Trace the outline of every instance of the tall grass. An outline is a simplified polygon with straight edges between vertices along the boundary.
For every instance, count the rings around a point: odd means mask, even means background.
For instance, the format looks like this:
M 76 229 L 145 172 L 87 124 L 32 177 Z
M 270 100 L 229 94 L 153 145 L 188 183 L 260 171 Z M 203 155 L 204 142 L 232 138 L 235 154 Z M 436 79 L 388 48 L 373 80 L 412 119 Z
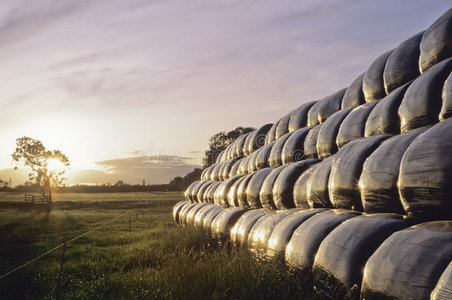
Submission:
M 17 200 L 8 200 L 0 197 L 0 274 L 4 273 L 55 246 L 60 236 L 69 239 L 107 222 L 126 211 L 124 217 L 67 245 L 60 289 L 60 299 L 260 299 L 289 299 L 309 297 L 309 290 L 290 272 L 279 262 L 264 261 L 243 249 L 234 249 L 227 245 L 219 244 L 204 232 L 190 228 L 177 227 L 171 217 L 172 206 L 183 198 L 181 193 L 131 193 L 127 195 L 96 194 L 92 196 L 79 194 L 72 200 L 68 197 L 58 200 L 50 207 L 44 205 L 26 206 Z M 55 299 L 62 249 L 51 254 L 0 280 L 0 299 Z

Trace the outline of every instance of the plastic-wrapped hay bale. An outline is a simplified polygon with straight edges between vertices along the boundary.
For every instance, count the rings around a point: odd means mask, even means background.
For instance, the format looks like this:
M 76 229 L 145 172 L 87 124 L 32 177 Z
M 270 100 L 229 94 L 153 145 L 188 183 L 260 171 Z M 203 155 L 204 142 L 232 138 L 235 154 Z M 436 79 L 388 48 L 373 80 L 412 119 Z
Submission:
M 383 242 L 393 233 L 407 227 L 408 223 L 399 215 L 393 214 L 374 214 L 354 217 L 344 222 L 331 231 L 329 235 L 322 241 L 316 255 L 312 271 L 314 285 L 317 290 L 328 295 L 334 295 L 336 299 L 358 299 L 364 267 L 368 259 Z
M 245 133 L 247 134 L 243 134 L 237 138 L 234 144 L 235 144 L 235 156 L 243 156 L 244 154 L 243 149 L 247 136 L 248 138 L 249 133 Z
M 179 217 L 179 224 L 183 226 L 186 226 L 187 224 L 187 216 L 191 209 L 195 208 L 198 204 L 199 203 L 190 203 L 186 205 L 180 210 Z
M 205 181 L 199 180 L 201 181 L 197 181 L 197 182 L 192 188 L 191 187 L 190 194 L 188 195 L 191 202 L 197 202 L 197 194 L 199 190 L 202 186 L 203 185 L 209 181 Z
M 207 195 L 207 202 L 210 203 L 214 203 L 215 197 L 215 193 L 218 187 L 220 186 L 222 182 L 216 182 L 213 184 L 206 190 L 205 195 Z
M 252 173 L 245 176 L 241 181 L 237 189 L 237 196 L 239 207 L 244 208 L 248 208 L 251 206 L 248 204 L 247 197 L 247 192 L 246 194 L 247 187 L 249 182 L 255 174 L 256 173 Z
M 203 180 L 209 180 L 206 176 L 206 174 L 208 170 L 208 168 L 205 168 L 204 170 L 203 168 L 200 179 Z
M 397 184 L 399 173 L 399 168 L 402 157 L 408 147 L 417 136 L 427 130 L 427 128 L 421 128 L 391 137 L 385 141 L 365 160 L 359 182 L 359 184 L 364 212 L 368 213 L 389 212 L 404 214 L 404 210 L 400 201 Z
M 250 156 L 250 155 L 246 157 L 245 157 L 242 159 L 237 171 L 239 175 L 240 174 L 248 174 L 248 163 Z
M 308 112 L 310 108 L 314 105 L 315 101 L 310 101 L 301 105 L 296 109 L 292 112 L 289 123 L 289 132 L 292 132 L 304 127 L 306 127 L 308 122 Z
M 333 114 L 341 109 L 342 100 L 346 91 L 346 87 L 322 99 L 322 103 L 319 109 L 318 117 L 319 119 L 319 123 L 323 123 L 324 122 Z
M 258 155 L 260 152 L 262 148 L 259 149 L 251 154 L 249 156 L 247 167 L 247 172 L 248 174 L 252 173 L 257 170 L 257 159 Z
M 214 164 L 213 164 L 207 168 L 207 170 L 205 174 L 205 179 L 203 180 L 211 180 L 211 174 L 213 169 L 215 168 L 216 164 L 215 162 Z
M 224 188 L 225 182 L 223 181 L 222 180 L 216 189 L 215 188 L 214 197 L 214 203 L 223 207 L 227 207 L 229 206 L 225 206 L 224 203 L 223 204 L 221 200 L 223 193 L 224 195 Z
M 330 201 L 328 191 L 329 193 L 328 186 L 329 180 L 333 159 L 333 157 L 330 157 L 325 160 L 316 164 L 312 170 L 311 174 L 307 180 L 306 187 L 306 199 L 309 207 L 313 208 L 324 207 L 331 208 L 333 207 Z
M 452 262 L 451 262 L 446 269 L 442 274 L 431 295 L 431 300 L 445 300 L 452 299 Z
M 190 226 L 194 226 L 195 218 L 196 214 L 200 211 L 199 210 L 209 204 L 205 203 L 201 203 L 199 204 L 198 204 L 189 211 L 186 217 L 186 225 Z
M 242 151 L 243 151 L 244 155 L 246 156 L 250 154 L 249 150 L 250 146 L 250 142 L 253 137 L 253 134 L 257 131 L 255 130 L 251 132 L 250 132 L 245 139 L 245 140 Z
M 442 103 L 442 92 L 445 81 L 452 69 L 452 59 L 448 59 L 441 62 L 432 67 L 426 72 L 413 81 L 407 90 L 402 101 L 398 111 L 401 122 L 401 131 L 404 132 L 413 129 L 437 123 L 439 120 L 439 115 Z
M 247 202 L 251 208 L 258 208 L 262 207 L 262 205 L 260 199 L 260 191 L 263 183 L 266 177 L 270 174 L 273 169 L 274 168 L 267 167 L 269 168 L 262 169 L 258 171 L 253 175 L 248 183 L 246 191 L 247 197 L 246 195 Z
M 314 101 L 314 103 L 310 108 L 308 112 L 308 117 L 307 126 L 309 127 L 314 126 L 320 123 L 319 120 L 319 111 L 325 99 L 321 99 L 321 100 Z
M 176 223 L 180 222 L 179 221 L 179 215 L 180 211 L 184 205 L 190 203 L 188 202 L 184 200 L 185 201 L 180 201 L 173 206 L 172 213 L 173 218 Z
M 339 149 L 349 142 L 360 138 L 364 137 L 366 122 L 370 113 L 374 108 L 378 102 L 375 101 L 370 103 L 366 103 L 355 108 L 348 114 L 340 125 L 336 139 L 336 142 Z
M 259 193 L 259 198 L 263 207 L 269 209 L 276 209 L 276 207 L 273 198 L 273 186 L 277 178 L 281 172 L 288 165 L 284 165 L 279 167 L 272 170 L 267 176 L 263 182 L 262 185 L 261 189 Z
M 266 250 L 267 250 L 266 254 L 270 257 L 283 258 L 286 250 L 286 247 L 289 242 L 291 238 L 293 233 L 298 226 L 313 216 L 325 210 L 323 209 L 310 209 L 306 210 L 302 210 L 294 213 L 286 217 L 280 222 L 276 225 L 271 234 L 269 238 Z
M 422 73 L 441 61 L 451 56 L 452 50 L 452 33 L 450 29 L 452 25 L 452 9 L 450 9 L 437 20 L 424 32 L 420 45 L 420 53 L 419 66 Z
M 214 209 L 218 208 L 220 207 L 214 204 L 207 204 L 207 205 L 201 208 L 196 214 L 194 218 L 194 227 L 199 229 L 203 229 L 203 221 L 208 212 Z
M 364 92 L 363 94 L 362 86 L 363 78 L 365 73 L 363 73 L 354 80 L 345 93 L 343 98 L 342 100 L 341 109 L 352 108 L 360 105 L 364 103 L 365 103 Z
M 277 177 L 274 183 L 272 191 L 273 193 L 273 201 L 277 209 L 284 209 L 295 208 L 295 205 L 293 197 L 294 184 L 301 174 L 305 171 L 312 165 L 318 161 L 314 160 L 304 160 L 287 165 L 287 167 L 283 169 Z
M 305 158 L 304 151 L 303 146 L 304 148 L 304 142 L 307 135 L 311 128 L 305 127 L 292 132 L 290 136 L 287 140 L 282 149 L 282 164 L 286 164 L 302 160 Z
M 442 98 L 442 105 L 440 113 L 439 118 L 442 121 L 452 116 L 452 72 L 447 78 L 444 85 L 443 89 Z
M 193 187 L 198 183 L 200 182 L 198 181 L 194 181 L 194 182 L 190 184 L 187 188 L 184 193 L 184 198 L 185 196 L 186 201 L 188 201 L 192 202 L 192 200 L 190 199 Z
M 211 227 L 211 233 L 213 237 L 222 240 L 229 239 L 231 231 L 233 227 L 237 221 L 247 210 L 242 208 L 232 207 L 233 208 L 228 208 L 219 213 L 212 222 Z
M 204 195 L 208 187 L 209 187 L 215 182 L 208 180 L 210 181 L 205 181 L 205 183 L 199 188 L 195 198 L 196 198 L 195 202 L 202 203 L 204 203 Z
M 243 175 L 237 175 L 235 176 L 230 178 L 225 181 L 224 182 L 224 186 L 223 184 L 222 191 L 220 197 L 220 202 L 223 207 L 228 207 L 229 205 L 228 196 L 231 188 L 236 181 L 243 177 Z
M 403 157 L 401 162 L 398 185 L 403 207 L 408 215 L 423 218 L 432 218 L 437 219 L 441 218 L 452 219 L 452 178 L 451 174 L 452 166 L 452 118 L 435 125 L 416 138 L 408 148 Z
M 240 175 L 241 177 L 233 183 L 234 184 L 230 187 L 229 192 L 227 196 L 228 200 L 228 203 L 230 207 L 237 207 L 239 206 L 238 197 L 238 189 L 242 181 L 246 176 L 247 175 Z
M 229 172 L 229 177 L 232 177 L 239 174 L 239 170 L 241 163 L 242 165 L 242 160 L 245 158 L 240 158 L 234 163 L 233 164 Z
M 219 181 L 219 175 L 220 169 L 223 163 L 217 163 L 219 164 L 215 164 L 215 166 L 212 170 L 211 174 L 210 175 L 210 180 L 215 181 Z
M 379 56 L 370 66 L 364 75 L 363 80 L 363 91 L 366 102 L 369 102 L 380 99 L 386 96 L 383 75 L 386 63 L 388 58 L 394 50 L 391 50 Z
M 400 44 L 391 54 L 387 60 L 383 75 L 385 89 L 387 94 L 399 87 L 419 76 L 420 74 L 418 62 L 420 53 L 419 45 L 422 38 L 423 32 L 420 32 Z
M 349 210 L 337 209 L 331 209 L 319 213 L 311 217 L 296 228 L 287 246 L 285 254 L 286 263 L 292 268 L 300 269 L 302 274 L 310 275 L 314 262 L 315 256 L 321 243 L 330 232 L 346 220 L 360 215 L 360 213 Z
M 178 225 L 182 225 L 182 221 L 181 217 L 182 213 L 186 208 L 188 206 L 194 204 L 194 203 L 187 202 L 178 207 L 178 209 L 174 210 L 173 211 L 173 216 L 176 221 L 176 222 Z
M 364 134 L 366 137 L 375 135 L 388 134 L 396 134 L 400 133 L 400 119 L 398 114 L 398 110 L 406 91 L 411 83 L 410 82 L 394 90 L 384 98 L 377 102 L 376 106 L 372 110 L 367 118 L 365 126 L 365 130 Z
M 260 254 L 264 254 L 271 234 L 276 225 L 280 222 L 285 218 L 294 213 L 301 210 L 295 209 L 291 209 L 289 210 L 279 211 L 275 213 L 269 214 L 261 218 L 255 223 L 250 232 L 248 236 L 247 245 L 249 249 L 254 251 Z
M 315 169 L 317 167 L 317 163 L 316 163 L 310 167 L 299 176 L 294 185 L 293 194 L 294 199 L 294 203 L 297 208 L 310 208 L 310 207 L 307 200 L 307 183 L 312 173 Z M 316 162 L 318 162 L 317 159 Z
M 271 143 L 272 141 L 276 140 L 276 129 L 280 120 L 278 120 L 278 121 L 274 123 L 268 132 L 265 139 L 265 144 Z
M 219 181 L 221 181 L 225 180 L 224 173 L 230 160 L 220 163 L 220 166 L 218 174 L 220 175 L 218 175 L 219 177 Z
M 420 224 L 394 233 L 387 239 L 381 245 L 369 259 L 366 264 L 361 292 L 363 298 L 368 299 L 429 299 L 430 295 L 442 273 L 450 262 L 452 258 L 452 221 L 439 221 Z
M 237 161 L 241 159 L 241 157 L 236 157 L 232 159 L 225 162 L 224 161 L 225 167 L 220 170 L 222 173 L 220 177 L 222 177 L 224 181 L 226 179 L 227 179 L 231 177 L 230 174 L 232 168 Z
M 329 198 L 334 207 L 352 209 L 362 211 L 362 206 L 358 184 L 359 179 L 365 159 L 386 139 L 391 135 L 382 135 L 380 136 L 370 137 L 352 141 L 343 147 L 333 156 L 333 160 L 331 170 L 328 187 L 329 187 Z
M 284 145 L 288 139 L 293 133 L 289 133 L 285 135 L 276 140 L 276 141 L 271 150 L 270 153 L 269 159 L 268 159 L 270 166 L 274 168 L 279 166 L 282 165 L 282 150 L 284 146 Z
M 208 212 L 205 216 L 203 220 L 202 226 L 204 230 L 210 233 L 213 220 L 217 217 L 216 216 L 225 210 L 223 207 L 216 205 L 216 207 Z
M 271 150 L 275 142 L 275 141 L 272 142 L 262 147 L 257 155 L 256 160 L 256 168 L 258 169 L 262 169 L 270 166 L 268 161 L 269 159 Z
M 278 139 L 283 136 L 289 132 L 289 128 L 288 128 L 290 120 L 291 115 L 291 111 L 290 113 L 284 116 L 278 123 L 275 133 L 275 138 Z
M 271 124 L 268 124 L 264 125 L 253 132 L 253 135 L 249 142 L 250 142 L 248 146 L 250 148 L 248 149 L 249 153 L 251 153 L 255 151 L 264 145 L 265 145 L 267 135 L 273 124 L 269 123 Z
M 216 157 L 215 163 L 217 163 L 225 161 L 225 149 L 221 151 Z
M 327 157 L 332 155 L 338 151 L 338 148 L 336 143 L 336 139 L 339 129 L 340 125 L 347 115 L 354 109 L 350 107 L 339 111 L 330 116 L 323 124 L 320 129 L 318 134 L 316 146 L 319 158 L 324 159 Z
M 236 246 L 246 246 L 247 239 L 250 231 L 254 224 L 262 217 L 271 212 L 263 209 L 257 209 L 255 210 L 250 210 L 243 214 L 235 224 L 231 231 L 231 242 Z
M 229 160 L 233 158 L 234 157 L 233 144 L 230 144 L 226 147 L 225 152 L 225 156 L 226 160 Z
M 305 139 L 304 146 L 303 145 L 305 157 L 311 159 L 316 159 L 318 158 L 317 147 L 316 147 L 318 135 L 320 129 L 323 125 L 322 123 L 311 128 L 307 135 Z

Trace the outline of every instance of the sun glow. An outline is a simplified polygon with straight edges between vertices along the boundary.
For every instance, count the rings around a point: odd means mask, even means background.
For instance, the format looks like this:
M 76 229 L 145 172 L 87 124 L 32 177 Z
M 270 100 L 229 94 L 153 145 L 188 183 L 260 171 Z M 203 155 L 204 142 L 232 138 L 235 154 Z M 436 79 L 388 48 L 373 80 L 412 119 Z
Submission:
M 48 159 L 47 162 L 47 169 L 51 172 L 55 172 L 63 170 L 65 167 L 63 163 L 60 160 L 56 159 Z

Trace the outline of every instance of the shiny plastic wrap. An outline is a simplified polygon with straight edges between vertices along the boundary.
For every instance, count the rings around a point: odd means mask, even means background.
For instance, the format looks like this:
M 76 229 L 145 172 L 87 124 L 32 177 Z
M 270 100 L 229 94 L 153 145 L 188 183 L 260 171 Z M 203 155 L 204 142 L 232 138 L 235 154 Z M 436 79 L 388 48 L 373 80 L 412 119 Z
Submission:
M 189 195 L 188 195 L 191 202 L 197 202 L 197 194 L 200 188 L 208 181 L 204 181 L 200 180 L 201 181 L 197 181 L 197 183 L 191 188 L 190 193 Z
M 271 212 L 262 209 L 256 209 L 254 210 L 250 210 L 243 214 L 235 224 L 231 231 L 231 241 L 233 245 L 238 246 L 245 246 L 248 238 L 249 233 L 254 224 L 262 217 Z
M 333 157 L 330 157 L 325 160 L 316 164 L 312 170 L 311 174 L 307 180 L 306 187 L 306 199 L 309 207 L 313 208 L 324 207 L 331 208 L 333 207 L 330 201 L 328 191 L 328 186 L 332 163 L 333 161 Z
M 257 221 L 252 228 L 248 236 L 247 245 L 250 250 L 254 250 L 260 254 L 264 254 L 271 234 L 277 224 L 290 215 L 299 211 L 299 209 L 289 209 L 291 210 L 277 211 L 276 213 L 268 214 Z
M 269 159 L 268 159 L 270 166 L 274 168 L 279 166 L 282 165 L 282 150 L 284 146 L 284 145 L 288 139 L 293 133 L 289 133 L 285 135 L 276 140 L 276 141 L 271 150 L 270 153 Z
M 184 196 L 186 200 L 187 201 L 193 202 L 192 201 L 190 198 L 192 194 L 192 190 L 195 185 L 199 183 L 199 181 L 195 181 L 191 183 L 187 188 L 184 193 Z
M 238 196 L 237 192 L 241 182 L 246 176 L 247 175 L 241 175 L 241 177 L 233 183 L 233 184 L 229 190 L 228 196 L 228 203 L 230 207 L 238 207 L 239 205 L 238 200 Z
M 232 146 L 233 146 L 233 144 L 229 144 L 225 149 L 224 152 L 225 150 L 225 156 L 226 160 L 228 160 L 232 159 L 234 155 L 234 151 L 232 150 L 234 150 Z
M 318 117 L 319 119 L 319 123 L 323 123 L 324 122 L 333 114 L 341 109 L 342 100 L 347 89 L 345 88 L 344 88 L 322 99 L 322 103 L 319 109 Z
M 265 144 L 268 144 L 275 140 L 276 140 L 276 129 L 280 120 L 277 120 L 272 126 L 268 132 L 265 139 Z
M 305 157 L 310 159 L 314 159 L 318 158 L 316 143 L 317 144 L 318 133 L 323 125 L 322 123 L 311 128 L 307 135 L 305 139 L 304 146 L 303 145 Z
M 248 208 L 251 206 L 248 204 L 247 197 L 247 192 L 246 194 L 247 187 L 249 182 L 255 174 L 256 173 L 252 173 L 245 176 L 241 181 L 237 188 L 237 198 L 239 207 L 244 208 Z
M 210 210 L 217 208 L 223 209 L 222 208 L 214 204 L 207 204 L 207 205 L 198 210 L 194 218 L 194 222 L 193 226 L 196 228 L 201 229 L 203 229 L 203 222 L 204 218 Z
M 451 262 L 442 274 L 439 279 L 431 295 L 431 300 L 448 300 L 452 299 L 452 262 Z
M 353 109 L 345 118 L 342 122 L 339 128 L 336 139 L 336 143 L 339 149 L 351 141 L 364 137 L 367 118 L 378 102 L 374 101 L 375 102 L 367 103 L 363 104 Z
M 228 208 L 224 210 L 216 216 L 211 225 L 211 233 L 213 237 L 222 240 L 229 239 L 231 231 L 233 227 L 237 221 L 247 210 L 242 208 L 232 207 L 233 208 Z
M 334 207 L 339 208 L 344 208 L 358 210 L 363 210 L 362 206 L 358 184 L 359 179 L 365 159 L 386 139 L 391 135 L 380 135 L 382 136 L 377 136 L 365 138 L 353 141 L 344 146 L 333 156 L 333 160 L 331 170 L 328 186 L 329 188 L 329 198 Z
M 393 51 L 391 50 L 381 55 L 376 59 L 372 63 L 364 75 L 363 80 L 363 91 L 366 102 L 369 102 L 380 99 L 386 96 L 386 94 L 383 76 L 384 71 L 387 60 Z
M 216 216 L 225 210 L 226 209 L 220 206 L 216 205 L 215 204 L 215 208 L 211 209 L 205 216 L 203 220 L 202 226 L 206 232 L 207 231 L 209 233 L 211 232 L 211 228 L 213 220 L 217 217 Z
M 200 177 L 201 180 L 210 180 L 210 178 L 208 178 L 207 179 L 206 174 L 208 170 L 208 168 L 204 168 L 206 169 L 203 169 Z
M 308 112 L 309 110 L 315 102 L 316 101 L 310 101 L 301 105 L 296 109 L 292 112 L 289 123 L 289 132 L 292 132 L 307 126 L 308 116 Z
M 275 138 L 278 139 L 283 136 L 289 132 L 289 128 L 288 128 L 290 120 L 291 114 L 293 112 L 290 112 L 290 113 L 281 118 L 276 128 L 275 134 Z
M 339 129 L 340 125 L 347 115 L 354 109 L 350 107 L 342 110 L 338 111 L 329 117 L 322 125 L 319 131 L 316 145 L 319 158 L 323 159 L 332 155 L 338 151 L 338 148 L 336 143 L 336 139 Z
M 359 182 L 361 196 L 364 212 L 369 213 L 388 212 L 404 214 L 404 210 L 400 201 L 397 184 L 401 159 L 408 147 L 417 136 L 427 130 L 427 128 L 421 128 L 394 136 L 386 140 L 365 160 Z
M 221 151 L 216 157 L 215 163 L 217 163 L 222 162 L 226 160 L 225 157 L 226 157 L 225 150 L 225 149 Z
M 207 199 L 207 202 L 210 203 L 214 203 L 216 189 L 220 186 L 221 182 L 215 182 L 215 183 L 209 186 L 204 194 Z
M 221 189 L 221 193 L 218 194 L 220 205 L 224 207 L 228 207 L 229 205 L 228 196 L 231 188 L 235 182 L 244 176 L 245 175 L 237 175 L 235 176 L 230 178 L 223 182 Z
M 210 175 L 210 180 L 215 181 L 219 181 L 219 175 L 220 169 L 223 164 L 224 163 L 217 163 L 219 164 L 215 164 L 215 166 L 212 170 L 211 174 Z
M 321 243 L 316 255 L 312 271 L 314 285 L 317 290 L 328 295 L 334 295 L 336 299 L 358 299 L 364 267 L 368 259 L 381 244 L 386 239 L 393 233 L 399 230 L 406 228 L 408 224 L 401 216 L 393 214 L 374 214 L 354 217 L 342 223 L 334 229 L 328 235 Z
M 249 155 L 250 153 L 250 146 L 251 140 L 252 140 L 254 136 L 252 135 L 257 131 L 255 130 L 251 132 L 247 135 L 247 136 L 244 143 L 243 148 L 242 150 L 245 156 Z
M 238 159 L 235 163 L 234 162 L 229 172 L 229 177 L 232 177 L 239 174 L 239 169 L 242 162 L 243 159 L 244 161 L 244 158 L 242 158 Z
M 372 110 L 367 118 L 365 126 L 364 136 L 368 137 L 369 136 L 385 134 L 396 134 L 400 133 L 400 121 L 398 113 L 398 109 L 406 91 L 411 83 L 410 82 L 394 90 L 384 98 L 380 100 Z
M 246 192 L 247 196 L 246 197 L 248 205 L 252 208 L 258 208 L 262 207 L 262 205 L 260 199 L 260 191 L 263 183 L 265 179 L 270 173 L 273 169 L 274 168 L 267 167 L 269 168 L 262 169 L 256 172 L 251 178 L 247 185 Z
M 323 211 L 325 209 L 310 209 L 298 211 L 290 215 L 285 217 L 282 221 L 277 224 L 271 233 L 268 242 L 266 250 L 266 254 L 268 257 L 283 258 L 286 250 L 286 247 L 290 240 L 296 228 L 301 224 L 313 216 Z
M 302 271 L 301 273 L 310 273 L 314 262 L 315 256 L 321 243 L 331 231 L 345 221 L 356 216 L 360 215 L 360 213 L 349 210 L 337 209 L 331 209 L 319 213 L 311 217 L 296 228 L 287 246 L 285 254 L 286 263 L 292 268 L 298 269 Z
M 363 78 L 365 73 L 363 73 L 355 79 L 347 89 L 342 100 L 341 109 L 352 108 L 360 105 L 364 103 L 365 103 L 364 92 L 363 94 L 362 86 Z
M 179 215 L 179 224 L 183 226 L 186 226 L 187 224 L 187 216 L 191 209 L 192 209 L 198 206 L 200 204 L 196 203 L 189 203 L 181 208 Z
M 452 221 L 438 221 L 416 225 L 394 233 L 386 240 L 382 244 L 368 260 L 365 268 L 361 293 L 363 298 L 368 299 L 431 299 L 430 295 L 442 273 L 450 262 L 452 257 Z
M 427 218 L 440 219 L 438 218 L 452 219 L 452 178 L 451 174 L 452 166 L 452 119 L 448 119 L 435 125 L 416 138 L 408 148 L 402 159 L 400 167 L 398 186 L 403 206 L 408 215 L 421 218 Z
M 259 194 L 259 198 L 263 207 L 269 209 L 276 209 L 276 207 L 273 200 L 273 186 L 278 176 L 285 167 L 286 169 L 286 165 L 284 165 L 279 167 L 272 170 L 266 177 L 262 184 L 261 190 L 260 190 Z
M 218 174 L 220 175 L 218 175 L 219 177 L 219 181 L 221 181 L 225 180 L 224 175 L 226 167 L 227 169 L 228 163 L 232 160 L 230 160 L 220 163 L 221 166 L 220 166 Z
M 221 175 L 220 177 L 224 179 L 222 180 L 225 180 L 231 177 L 230 174 L 231 170 L 233 166 L 237 161 L 241 159 L 241 157 L 236 157 L 232 159 L 224 162 L 224 168 L 220 169 Z
M 205 183 L 201 186 L 199 188 L 197 194 L 196 192 L 195 202 L 202 203 L 204 202 L 204 195 L 208 187 L 214 183 L 213 181 L 205 181 Z
M 419 66 L 422 74 L 431 67 L 443 60 L 451 56 L 452 50 L 452 32 L 450 29 L 452 25 L 452 9 L 449 9 L 424 32 L 420 45 L 420 53 Z
M 259 149 L 252 153 L 248 156 L 247 165 L 247 173 L 249 174 L 257 170 L 257 162 L 256 162 L 258 155 L 262 148 L 263 147 L 259 148 Z
M 241 160 L 239 161 L 241 162 L 238 168 L 237 173 L 238 174 L 248 174 L 248 164 L 251 153 L 249 156 L 245 157 Z
M 186 225 L 189 226 L 194 226 L 196 214 L 200 211 L 199 210 L 207 205 L 212 205 L 210 204 L 205 203 L 202 203 L 198 204 L 189 211 L 186 217 Z
M 308 118 L 307 122 L 307 126 L 309 127 L 314 126 L 320 123 L 319 120 L 319 111 L 325 99 L 321 99 L 321 100 L 314 101 L 314 104 L 310 107 L 307 118 Z
M 173 218 L 176 223 L 179 223 L 179 215 L 180 211 L 184 205 L 190 203 L 188 202 L 184 200 L 185 201 L 180 201 L 173 206 L 172 213 Z
M 282 164 L 287 164 L 293 162 L 299 161 L 304 159 L 305 157 L 303 148 L 305 139 L 310 129 L 309 127 L 305 127 L 292 132 L 290 136 L 287 140 L 282 149 Z
M 420 75 L 419 66 L 419 58 L 420 52 L 419 45 L 422 38 L 423 32 L 420 32 L 401 43 L 391 54 L 387 60 L 383 75 L 385 89 L 387 94 L 408 82 L 414 79 Z
M 259 128 L 255 131 L 254 132 L 252 138 L 250 139 L 249 150 L 248 148 L 249 153 L 251 153 L 255 151 L 264 145 L 265 145 L 267 134 L 271 128 L 273 124 L 269 123 L 269 124 L 264 125 Z
M 317 163 L 315 163 L 300 175 L 298 179 L 296 181 L 294 185 L 293 191 L 294 203 L 297 208 L 310 208 L 310 207 L 307 201 L 307 192 L 306 194 L 307 187 L 307 183 L 313 171 L 317 167 Z M 318 162 L 318 160 L 315 161 Z
M 248 138 L 249 133 L 245 133 L 247 134 L 243 134 L 236 139 L 234 143 L 235 155 L 236 156 L 243 156 L 244 154 L 243 149 L 247 136 Z
M 447 78 L 444 85 L 443 89 L 442 98 L 443 99 L 440 113 L 439 118 L 442 121 L 452 116 L 452 72 Z
M 400 105 L 398 113 L 401 121 L 401 131 L 404 132 L 413 129 L 433 124 L 438 122 L 442 103 L 442 92 L 445 81 L 452 69 L 452 57 L 439 63 L 432 67 L 426 72 L 413 81 L 408 88 Z
M 215 188 L 214 197 L 214 203 L 223 207 L 227 207 L 229 206 L 224 206 L 224 202 L 223 204 L 221 200 L 222 199 L 224 192 L 225 182 L 223 181 L 222 180 L 216 189 Z
M 258 169 L 262 169 L 270 166 L 268 161 L 269 159 L 271 150 L 275 142 L 275 141 L 272 142 L 264 146 L 260 149 L 255 161 L 257 170 Z
M 297 180 L 301 174 L 305 171 L 312 165 L 318 161 L 315 160 L 304 160 L 287 165 L 287 167 L 283 169 L 277 177 L 273 185 L 273 201 L 277 209 L 284 209 L 295 208 L 295 205 L 293 195 L 294 185 Z
M 207 168 L 207 170 L 205 174 L 205 179 L 203 180 L 211 180 L 211 177 L 212 171 L 215 167 L 217 163 L 215 163 L 213 164 Z

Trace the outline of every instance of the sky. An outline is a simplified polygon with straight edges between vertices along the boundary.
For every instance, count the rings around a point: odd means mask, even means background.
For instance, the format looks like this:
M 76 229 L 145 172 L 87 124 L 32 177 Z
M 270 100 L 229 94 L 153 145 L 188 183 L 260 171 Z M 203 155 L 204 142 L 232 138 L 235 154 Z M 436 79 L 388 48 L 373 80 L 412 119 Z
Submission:
M 0 142 L 0 179 L 12 178 L 13 186 L 26 180 L 26 170 L 13 171 L 14 164 L 11 158 L 17 137 L 27 136 L 41 140 L 48 149 L 59 149 L 72 160 L 67 183 L 113 183 L 120 180 L 131 183 L 167 183 L 173 176 L 184 175 L 202 163 L 202 154 L 208 147 L 208 138 L 217 132 L 231 130 L 238 126 L 258 126 L 275 121 L 304 102 L 316 100 L 347 86 L 360 74 L 364 72 L 375 58 L 430 25 L 451 6 L 452 1 L 434 0 L 395 0 L 369 1 L 357 0 L 291 1 L 257 0 L 225 1 L 190 0 L 1 0 L 0 5 Z

